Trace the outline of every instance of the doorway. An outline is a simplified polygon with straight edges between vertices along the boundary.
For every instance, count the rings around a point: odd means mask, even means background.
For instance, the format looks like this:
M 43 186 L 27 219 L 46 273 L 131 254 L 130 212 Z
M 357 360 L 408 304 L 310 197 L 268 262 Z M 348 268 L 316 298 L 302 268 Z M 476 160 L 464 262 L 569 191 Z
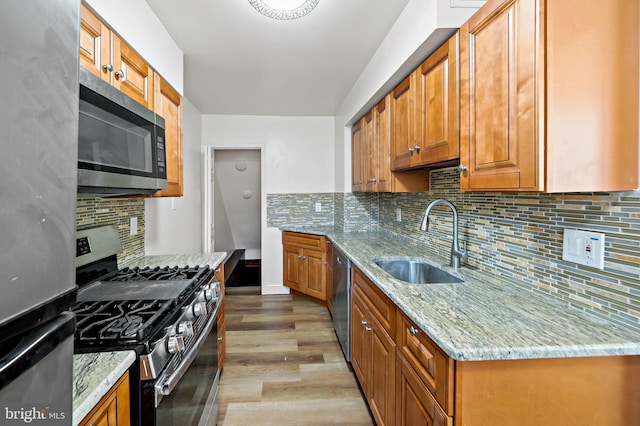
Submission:
M 215 149 L 213 165 L 214 176 L 213 183 L 213 223 L 215 231 L 214 251 L 227 251 L 229 257 L 225 263 L 225 284 L 230 287 L 237 286 L 261 286 L 261 278 L 261 151 L 257 149 Z

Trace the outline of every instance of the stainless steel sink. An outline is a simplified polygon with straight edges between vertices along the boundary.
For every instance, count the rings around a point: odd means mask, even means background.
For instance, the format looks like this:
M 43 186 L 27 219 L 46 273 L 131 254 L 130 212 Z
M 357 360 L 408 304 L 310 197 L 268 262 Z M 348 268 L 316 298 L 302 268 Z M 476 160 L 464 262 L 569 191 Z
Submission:
M 464 281 L 439 268 L 419 260 L 398 260 L 374 259 L 374 262 L 384 271 L 396 279 L 410 283 L 421 284 L 450 283 L 459 283 Z

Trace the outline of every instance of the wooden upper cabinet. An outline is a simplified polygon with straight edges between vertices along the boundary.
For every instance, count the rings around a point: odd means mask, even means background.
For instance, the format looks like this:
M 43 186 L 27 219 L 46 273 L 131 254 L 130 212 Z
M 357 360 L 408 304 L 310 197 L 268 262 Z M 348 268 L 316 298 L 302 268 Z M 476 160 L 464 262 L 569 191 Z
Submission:
M 121 91 L 153 111 L 154 108 L 154 88 L 153 84 L 154 74 L 153 70 L 130 46 L 125 43 L 116 35 L 113 35 L 113 41 L 114 63 L 113 82 L 112 84 Z
M 413 153 L 416 145 L 414 123 L 414 100 L 415 82 L 416 74 L 414 72 L 399 84 L 391 93 L 390 102 L 391 134 L 391 144 L 393 149 L 392 166 L 392 170 L 401 170 L 410 168 Z
M 352 128 L 352 192 L 361 192 L 365 190 L 364 179 L 363 157 L 364 147 L 364 140 L 363 119 L 360 119 Z
M 153 69 L 138 54 L 91 11 L 86 5 L 82 3 L 81 8 L 80 37 L 80 66 L 84 68 L 120 90 L 149 109 L 154 110 Z
M 421 148 L 411 156 L 411 166 L 422 166 L 454 161 L 457 163 L 459 156 L 459 75 L 458 71 L 459 41 L 458 32 L 453 36 L 438 49 L 417 69 L 416 84 L 416 116 L 417 145 Z
M 166 158 L 168 187 L 153 194 L 154 197 L 179 197 L 183 195 L 183 129 L 182 124 L 183 120 L 182 116 L 183 112 L 182 99 L 179 93 L 172 88 L 169 84 L 156 73 L 154 86 L 156 91 L 154 96 L 155 102 L 155 112 L 163 117 L 165 121 L 165 136 Z
M 394 190 L 391 170 L 390 115 L 389 102 L 390 96 L 388 95 L 383 99 L 374 107 L 372 111 L 374 115 L 374 143 L 372 144 L 375 148 L 372 154 L 374 162 L 376 166 L 375 177 L 376 181 L 369 187 L 371 192 L 390 192 Z
M 79 60 L 80 66 L 106 81 L 111 82 L 111 75 L 109 71 L 103 67 L 111 63 L 111 32 L 107 26 L 98 18 L 82 3 L 81 8 L 80 37 L 80 51 Z
M 364 184 L 367 192 L 375 191 L 377 189 L 378 173 L 378 163 L 377 152 L 378 148 L 377 139 L 375 133 L 375 112 L 371 109 L 363 118 L 364 134 L 364 139 L 363 148 L 361 152 L 363 156 Z
M 461 173 L 461 189 L 466 190 L 481 190 L 560 192 L 615 191 L 636 189 L 638 184 L 638 38 L 628 36 L 638 33 L 638 2 L 615 0 L 586 6 L 578 0 L 557 2 L 533 0 L 490 0 L 463 25 L 460 32 L 461 124 L 460 163 L 468 169 Z

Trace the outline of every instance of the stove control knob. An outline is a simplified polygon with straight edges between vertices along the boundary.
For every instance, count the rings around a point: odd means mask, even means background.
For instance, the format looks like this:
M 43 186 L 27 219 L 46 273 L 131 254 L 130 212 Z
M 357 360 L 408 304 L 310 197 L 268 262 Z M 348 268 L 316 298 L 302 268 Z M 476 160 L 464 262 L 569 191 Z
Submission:
M 202 302 L 198 302 L 193 305 L 192 310 L 193 310 L 193 314 L 196 318 L 205 315 L 207 311 L 206 304 L 207 303 Z
M 186 338 L 190 337 L 194 335 L 193 327 L 193 323 L 190 321 L 185 321 L 179 323 L 176 328 L 176 333 L 184 338 Z
M 176 353 L 177 352 L 181 352 L 185 350 L 185 345 L 184 340 L 182 336 L 174 335 L 175 336 L 170 336 L 167 341 L 167 349 L 170 354 Z
M 202 302 L 206 302 L 212 300 L 214 294 L 212 290 L 208 288 L 205 288 L 200 292 L 198 296 L 198 300 Z

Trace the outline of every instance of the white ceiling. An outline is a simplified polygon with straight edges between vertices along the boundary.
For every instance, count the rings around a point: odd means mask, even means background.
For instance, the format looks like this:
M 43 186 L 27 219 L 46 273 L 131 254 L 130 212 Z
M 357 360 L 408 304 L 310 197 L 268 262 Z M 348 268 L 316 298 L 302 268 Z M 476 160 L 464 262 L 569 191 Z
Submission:
M 321 0 L 314 11 L 301 19 L 290 21 L 277 21 L 261 15 L 252 8 L 247 0 L 146 0 L 184 53 L 184 95 L 203 114 L 220 114 L 295 116 L 330 116 L 334 114 L 390 28 L 409 0 Z

